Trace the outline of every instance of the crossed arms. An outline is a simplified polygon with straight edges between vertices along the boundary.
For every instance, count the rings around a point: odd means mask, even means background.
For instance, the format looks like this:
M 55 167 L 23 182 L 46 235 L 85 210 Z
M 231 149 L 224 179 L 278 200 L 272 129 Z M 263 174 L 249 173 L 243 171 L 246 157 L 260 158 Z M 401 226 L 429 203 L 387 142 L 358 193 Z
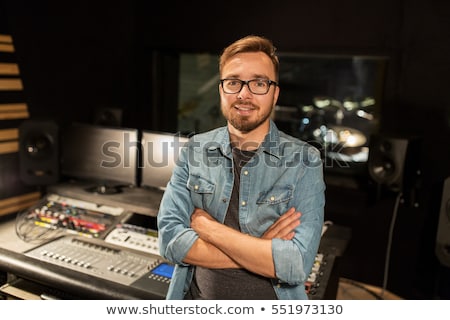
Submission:
M 275 270 L 272 253 L 272 239 L 277 238 L 284 240 L 292 240 L 295 234 L 294 230 L 300 223 L 300 219 L 301 213 L 292 208 L 287 211 L 277 220 L 270 226 L 260 238 L 242 233 L 221 223 L 216 220 L 204 210 L 196 208 L 191 217 L 191 227 L 196 231 L 199 236 L 185 257 L 184 262 L 191 264 L 208 268 L 243 268 L 266 277 L 275 278 Z

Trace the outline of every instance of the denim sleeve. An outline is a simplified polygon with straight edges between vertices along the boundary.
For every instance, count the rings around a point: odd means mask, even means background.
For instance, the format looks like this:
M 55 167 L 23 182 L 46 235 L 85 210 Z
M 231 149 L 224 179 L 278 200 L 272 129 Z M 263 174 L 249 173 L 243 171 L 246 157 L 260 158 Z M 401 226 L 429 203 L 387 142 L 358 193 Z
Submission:
M 188 169 L 187 161 L 182 161 L 188 158 L 186 154 L 182 149 L 180 156 L 180 165 L 175 167 L 170 181 L 167 186 L 166 190 L 161 201 L 157 218 L 158 226 L 158 235 L 160 251 L 161 256 L 173 263 L 178 264 L 184 264 L 183 260 L 193 244 L 198 237 L 197 233 L 190 227 L 190 218 L 194 208 L 190 199 L 190 193 L 186 186 L 187 185 Z
M 276 275 L 280 283 L 286 283 L 290 285 L 296 285 L 306 281 L 311 271 L 320 242 L 323 223 L 324 219 L 325 192 L 325 184 L 323 180 L 323 172 L 322 164 L 319 159 L 312 165 L 306 167 L 297 187 L 296 188 L 293 204 L 302 215 L 300 219 L 301 223 L 295 230 L 296 233 L 294 239 L 290 240 L 272 239 L 272 251 L 275 267 Z
M 181 232 L 171 239 L 168 242 L 164 249 L 161 250 L 162 256 L 173 263 L 183 265 L 188 265 L 183 262 L 183 260 L 191 247 L 198 237 L 198 236 L 191 228 L 186 228 Z

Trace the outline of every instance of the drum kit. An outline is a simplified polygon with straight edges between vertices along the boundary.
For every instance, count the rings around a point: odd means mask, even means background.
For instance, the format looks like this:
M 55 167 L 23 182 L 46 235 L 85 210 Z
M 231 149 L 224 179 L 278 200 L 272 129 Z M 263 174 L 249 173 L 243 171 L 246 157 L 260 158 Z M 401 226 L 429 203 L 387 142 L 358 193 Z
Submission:
M 368 149 L 369 137 L 376 125 L 375 108 L 375 100 L 372 98 L 366 98 L 361 101 L 353 101 L 349 99 L 342 101 L 328 97 L 317 96 L 313 98 L 313 104 L 297 107 L 275 106 L 274 122 L 291 122 L 291 128 L 296 128 L 289 133 L 298 137 L 316 146 L 323 154 L 326 157 L 348 162 L 366 162 L 368 158 Z

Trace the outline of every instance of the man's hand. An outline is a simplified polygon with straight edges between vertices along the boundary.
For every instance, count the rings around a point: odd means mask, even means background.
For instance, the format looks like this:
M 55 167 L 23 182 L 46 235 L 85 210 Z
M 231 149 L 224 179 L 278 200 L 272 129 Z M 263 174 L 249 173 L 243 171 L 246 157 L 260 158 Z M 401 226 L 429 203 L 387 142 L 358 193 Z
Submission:
M 261 238 L 264 239 L 270 239 L 277 238 L 285 240 L 292 240 L 296 232 L 292 231 L 299 225 L 300 225 L 300 221 L 301 213 L 296 211 L 295 208 L 291 208 L 285 213 L 267 229 L 264 233 Z
M 194 211 L 191 216 L 191 228 L 192 228 L 196 231 L 200 238 L 206 241 L 208 241 L 208 234 L 213 231 L 214 224 L 219 224 L 219 222 L 215 219 L 208 213 L 204 210 L 199 208 L 195 208 Z
M 204 210 L 196 208 L 191 217 L 191 228 L 199 235 L 199 239 L 196 240 L 185 258 L 183 262 L 212 269 L 221 268 L 241 268 L 241 266 L 228 255 L 215 245 L 209 241 L 211 232 L 213 236 L 217 232 L 214 227 L 221 229 L 222 228 L 228 228 L 218 222 Z

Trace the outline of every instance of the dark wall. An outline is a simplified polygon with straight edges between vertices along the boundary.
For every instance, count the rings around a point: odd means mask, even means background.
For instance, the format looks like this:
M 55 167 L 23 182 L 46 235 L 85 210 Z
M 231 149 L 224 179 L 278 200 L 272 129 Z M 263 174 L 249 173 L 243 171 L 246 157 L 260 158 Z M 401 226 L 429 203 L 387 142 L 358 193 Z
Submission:
M 6 1 L 4 5 L 9 24 L 10 33 L 12 34 L 31 113 L 35 117 L 51 117 L 62 122 L 75 120 L 88 121 L 92 119 L 96 107 L 122 108 L 128 110 L 127 115 L 134 113 L 135 101 L 134 50 L 134 20 L 133 7 L 127 2 L 118 2 L 112 6 L 108 3 L 94 5 L 87 1 L 79 1 L 69 4 L 58 1 L 29 2 L 21 1 Z
M 260 1 L 256 3 L 231 0 L 219 7 L 214 2 L 198 1 L 191 3 L 183 1 L 168 1 L 155 4 L 141 4 L 137 12 L 145 18 L 139 20 L 143 30 L 159 30 L 160 32 L 148 33 L 144 40 L 145 44 L 155 47 L 160 47 L 198 50 L 199 49 L 210 50 L 211 48 L 219 50 L 239 37 L 252 33 L 263 34 L 272 39 L 281 51 L 368 51 L 378 51 L 394 47 L 398 43 L 400 19 L 403 9 L 400 1 L 374 1 L 362 3 L 358 1 L 342 1 L 338 3 L 321 0 L 314 2 L 284 1 L 278 4 L 268 1 Z
M 388 135 L 419 136 L 423 143 L 417 156 L 421 161 L 421 186 L 413 205 L 401 204 L 396 221 L 388 289 L 409 298 L 440 297 L 438 281 L 443 270 L 434 256 L 434 241 L 443 180 L 450 175 L 450 150 L 448 146 L 450 119 L 447 78 L 450 73 L 450 5 L 444 1 L 399 0 L 345 1 L 320 0 L 316 1 L 267 1 L 251 2 L 230 0 L 225 3 L 210 1 L 130 1 L 114 2 L 80 1 L 69 4 L 53 1 L 24 2 L 19 0 L 1 2 L 9 20 L 7 26 L 14 39 L 32 117 L 53 117 L 62 122 L 91 121 L 96 107 L 112 107 L 123 109 L 123 126 L 169 131 L 176 128 L 176 102 L 173 88 L 162 85 L 171 72 L 165 73 L 164 65 L 176 74 L 176 59 L 170 55 L 180 51 L 204 51 L 217 52 L 239 37 L 252 33 L 270 37 L 281 52 L 367 54 L 383 55 L 390 57 L 380 121 L 381 132 Z M 388 192 L 376 199 L 376 188 L 369 185 L 368 189 L 356 190 L 330 187 L 327 191 L 327 217 L 353 228 L 353 240 L 342 262 L 343 276 L 382 285 L 388 233 L 397 194 Z M 433 281 L 423 281 L 424 274 L 432 275 Z

